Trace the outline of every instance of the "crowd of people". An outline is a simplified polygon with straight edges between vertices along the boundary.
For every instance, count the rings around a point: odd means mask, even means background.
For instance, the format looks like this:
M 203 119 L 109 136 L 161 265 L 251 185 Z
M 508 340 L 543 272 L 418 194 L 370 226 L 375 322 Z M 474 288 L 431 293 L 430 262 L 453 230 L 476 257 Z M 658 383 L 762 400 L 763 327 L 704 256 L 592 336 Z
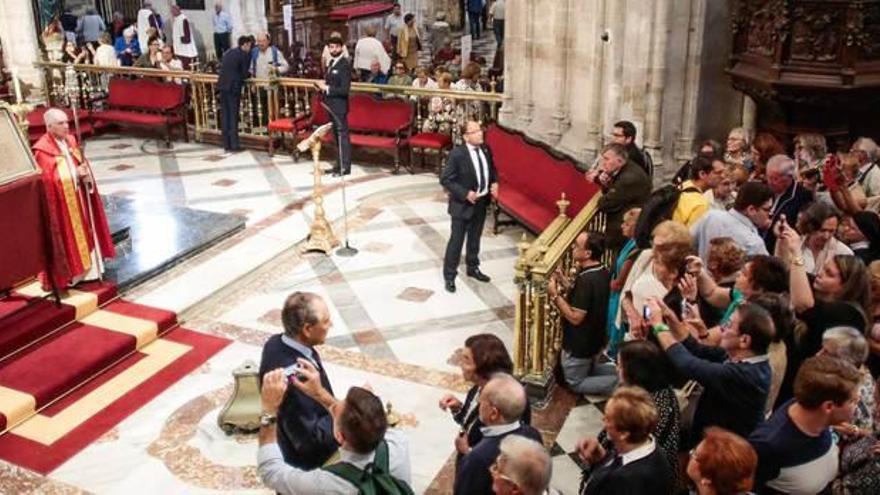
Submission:
M 583 474 L 579 493 L 698 493 L 702 494 L 777 493 L 876 493 L 880 482 L 880 409 L 875 382 L 880 367 L 880 276 L 880 218 L 875 210 L 880 189 L 879 148 L 871 138 L 858 138 L 847 151 L 829 154 L 823 137 L 809 133 L 795 137 L 793 158 L 774 136 L 733 129 L 724 146 L 712 141 L 702 143 L 695 157 L 677 172 L 678 184 L 652 189 L 650 158 L 635 145 L 635 126 L 623 120 L 616 124 L 596 166 L 585 174 L 604 191 L 597 208 L 606 219 L 604 232 L 584 231 L 573 242 L 571 270 L 557 270 L 547 285 L 547 297 L 564 323 L 559 366 L 564 385 L 576 394 L 606 397 L 603 430 L 576 443 Z M 334 452 L 364 475 L 359 482 L 333 482 L 339 493 L 356 493 L 364 478 L 386 477 L 403 488 L 411 481 L 406 443 L 378 412 L 381 402 L 369 390 L 355 389 L 337 402 L 314 346 L 322 343 L 330 324 L 326 304 L 315 294 L 297 293 L 289 298 L 283 311 L 285 333 L 268 341 L 263 356 L 264 401 L 273 396 L 266 377 L 288 374 L 276 387 L 288 390 L 284 400 L 264 406 L 279 426 L 277 436 L 261 435 L 260 473 L 269 487 L 282 493 L 299 493 L 328 476 L 326 462 L 334 463 Z M 460 361 L 463 377 L 473 386 L 465 396 L 445 395 L 438 402 L 460 429 L 449 445 L 456 452 L 454 494 L 543 494 L 552 489 L 551 459 L 531 421 L 531 410 L 523 385 L 513 377 L 511 355 L 497 336 L 479 333 L 466 339 Z M 360 399 L 376 410 L 370 421 L 353 421 L 347 413 Z M 372 440 L 359 444 L 349 439 L 361 435 Z

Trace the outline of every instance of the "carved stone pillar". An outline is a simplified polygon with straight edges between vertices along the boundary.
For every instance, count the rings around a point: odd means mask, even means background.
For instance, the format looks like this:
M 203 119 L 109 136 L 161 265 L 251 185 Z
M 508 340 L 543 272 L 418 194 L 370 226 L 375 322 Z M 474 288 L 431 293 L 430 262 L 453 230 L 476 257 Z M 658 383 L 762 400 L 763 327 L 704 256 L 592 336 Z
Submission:
M 700 94 L 699 89 L 703 44 L 703 33 L 705 10 L 705 0 L 691 0 L 690 13 L 686 71 L 683 92 L 683 105 L 680 124 L 680 133 L 676 141 L 675 150 L 675 161 L 686 161 L 692 157 L 696 131 L 698 102 Z
M 505 85 L 502 106 L 499 112 L 499 119 L 502 124 L 510 128 L 523 129 L 520 118 L 531 101 L 531 95 L 528 91 L 528 78 L 530 77 L 531 61 L 527 56 L 526 37 L 530 24 L 528 0 L 507 0 L 506 5 L 506 17 L 504 50 L 505 76 Z
M 670 0 L 656 0 L 654 4 L 652 36 L 651 41 L 651 54 L 648 67 L 649 81 L 645 108 L 644 145 L 651 154 L 654 163 L 656 176 L 663 177 L 663 147 L 661 129 L 663 114 L 663 104 L 667 66 L 667 40 L 671 13 Z
M 551 144 L 556 144 L 567 126 L 567 96 L 568 80 L 566 76 L 568 64 L 572 61 L 570 56 L 569 15 L 569 0 L 530 0 L 531 8 L 540 13 L 541 21 L 540 28 L 533 31 L 533 57 L 538 57 L 541 61 L 536 70 L 530 71 L 532 99 L 534 103 L 534 113 L 527 132 Z
M 570 126 L 559 144 L 559 148 L 583 163 L 590 164 L 594 162 L 602 146 L 602 85 L 604 70 L 604 54 L 607 44 L 603 39 L 605 24 L 606 0 L 576 1 L 570 5 L 568 28 L 571 41 L 571 49 L 569 53 L 569 66 L 567 71 L 568 105 L 570 109 Z

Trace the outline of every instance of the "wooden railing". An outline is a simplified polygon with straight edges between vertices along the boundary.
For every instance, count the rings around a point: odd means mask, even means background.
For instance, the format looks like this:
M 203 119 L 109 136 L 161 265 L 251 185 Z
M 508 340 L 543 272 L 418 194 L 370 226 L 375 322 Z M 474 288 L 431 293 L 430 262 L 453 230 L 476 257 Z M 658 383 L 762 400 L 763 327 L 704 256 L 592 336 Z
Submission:
M 459 127 L 467 119 L 474 119 L 484 123 L 495 122 L 502 99 L 501 93 L 413 88 L 415 87 L 352 83 L 352 93 L 372 94 L 379 98 L 398 98 L 411 100 L 415 113 L 414 131 L 434 130 L 451 134 L 457 143 L 460 139 Z M 220 133 L 219 108 L 219 95 L 216 87 L 218 78 L 217 74 L 125 67 L 108 67 L 89 65 L 73 65 L 74 70 L 79 80 L 81 108 L 90 109 L 102 105 L 110 77 L 158 78 L 181 83 L 190 86 L 189 112 L 196 139 L 201 140 L 208 135 Z M 316 91 L 315 80 L 283 77 L 272 77 L 264 79 L 249 78 L 242 89 L 240 128 L 241 137 L 262 140 L 267 138 L 267 123 L 277 118 L 289 118 L 309 114 L 312 97 Z M 44 70 L 46 99 L 51 104 L 70 105 L 65 89 L 65 64 L 41 61 L 34 64 Z M 443 111 L 431 112 L 431 103 L 440 103 Z
M 527 386 L 530 396 L 537 398 L 539 402 L 548 397 L 553 385 L 554 370 L 559 357 L 562 339 L 562 316 L 547 294 L 547 286 L 553 274 L 560 268 L 563 273 L 573 276 L 577 270 L 572 261 L 572 246 L 580 233 L 586 230 L 605 231 L 605 216 L 596 210 L 601 193 L 597 193 L 573 219 L 567 215 L 568 201 L 563 197 L 557 204 L 561 212 L 544 231 L 531 244 L 524 239 L 518 244 L 519 256 L 515 266 L 515 280 L 517 288 L 514 335 L 514 372 Z

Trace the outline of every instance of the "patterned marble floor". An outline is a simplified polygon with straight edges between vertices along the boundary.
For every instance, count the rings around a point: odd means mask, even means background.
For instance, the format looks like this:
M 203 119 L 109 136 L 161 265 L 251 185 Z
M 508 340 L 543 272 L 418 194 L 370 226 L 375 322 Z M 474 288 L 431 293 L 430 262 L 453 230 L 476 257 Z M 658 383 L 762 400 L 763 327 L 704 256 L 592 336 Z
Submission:
M 106 137 L 90 142 L 87 150 L 103 193 L 127 197 L 144 205 L 171 204 L 247 216 L 247 229 L 127 293 L 126 298 L 179 312 L 188 328 L 233 339 L 234 343 L 46 477 L 0 463 L 0 492 L 93 493 L 266 493 L 255 473 L 256 440 L 254 436 L 225 436 L 216 424 L 216 416 L 232 389 L 231 371 L 247 359 L 258 361 L 262 344 L 271 335 L 280 331 L 280 309 L 286 295 L 297 290 L 315 291 L 328 300 L 334 325 L 322 353 L 335 388 L 340 394 L 350 386 L 367 383 L 402 416 L 410 443 L 414 487 L 417 493 L 450 493 L 452 440 L 457 430 L 450 418 L 436 407 L 438 397 L 447 392 L 463 393 L 467 388 L 456 366 L 457 352 L 467 335 L 490 331 L 511 344 L 514 309 L 513 267 L 522 230 L 510 226 L 494 237 L 488 229 L 483 238 L 483 270 L 494 278 L 489 285 L 459 277 L 459 291 L 453 295 L 444 292 L 441 273 L 442 257 L 449 229 L 444 195 L 433 174 L 392 176 L 379 166 L 355 167 L 348 187 L 350 242 L 361 251 L 353 259 L 299 252 L 314 210 L 310 196 L 311 164 L 253 151 L 224 156 L 208 145 L 176 143 L 173 151 L 159 151 L 153 141 L 127 137 Z M 551 446 L 575 402 L 575 398 L 561 389 L 547 408 L 535 414 L 535 423 Z M 577 430 L 559 439 L 553 453 L 568 453 L 581 431 L 591 432 L 601 425 L 601 416 L 578 407 L 564 428 Z M 562 454 L 553 461 L 558 473 L 553 484 L 564 493 L 576 493 L 576 465 Z M 337 233 L 343 235 L 341 193 L 337 180 L 329 179 L 324 205 Z

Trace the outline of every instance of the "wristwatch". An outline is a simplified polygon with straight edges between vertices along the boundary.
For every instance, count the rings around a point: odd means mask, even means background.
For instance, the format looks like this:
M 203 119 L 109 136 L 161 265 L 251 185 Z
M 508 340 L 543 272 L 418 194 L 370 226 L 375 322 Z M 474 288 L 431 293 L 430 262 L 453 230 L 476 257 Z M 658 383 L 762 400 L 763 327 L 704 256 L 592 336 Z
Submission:
M 792 265 L 797 266 L 804 266 L 805 264 L 805 260 L 803 256 L 798 256 L 793 258 L 792 257 L 791 263 Z
M 656 337 L 656 335 L 658 335 L 663 332 L 669 332 L 670 330 L 669 326 L 667 324 L 663 323 L 659 323 L 652 326 L 652 331 Z
M 260 423 L 261 427 L 268 427 L 274 425 L 277 421 L 277 416 L 275 415 L 263 412 L 260 416 Z

